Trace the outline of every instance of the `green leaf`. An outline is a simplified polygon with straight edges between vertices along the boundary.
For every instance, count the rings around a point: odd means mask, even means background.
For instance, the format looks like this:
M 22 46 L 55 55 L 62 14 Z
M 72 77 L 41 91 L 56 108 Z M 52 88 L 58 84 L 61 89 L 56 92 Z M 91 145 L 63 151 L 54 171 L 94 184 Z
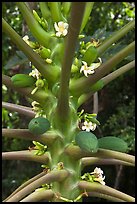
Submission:
M 29 62 L 28 58 L 22 53 L 24 52 L 18 51 L 17 51 L 15 55 L 11 57 L 7 63 L 4 67 L 4 69 L 8 70 L 9 69 L 10 69 L 15 66 L 25 64 L 23 63 Z

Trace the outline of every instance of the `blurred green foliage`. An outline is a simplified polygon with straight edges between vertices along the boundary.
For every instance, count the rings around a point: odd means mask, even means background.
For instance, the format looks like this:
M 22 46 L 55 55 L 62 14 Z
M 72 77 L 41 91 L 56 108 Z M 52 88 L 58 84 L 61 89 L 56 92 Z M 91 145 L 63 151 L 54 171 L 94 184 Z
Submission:
M 99 137 L 106 135 L 113 135 L 121 137 L 128 142 L 129 149 L 134 155 L 135 121 L 135 97 L 134 99 L 135 91 L 135 85 L 134 70 L 132 70 L 112 82 L 99 92 L 99 105 L 100 111 L 98 115 L 98 118 L 101 123 L 101 132 L 97 132 Z M 84 31 L 88 41 L 92 38 L 98 39 L 102 42 L 107 37 L 130 21 L 135 18 L 135 2 L 95 2 L 90 19 Z M 19 161 L 3 161 L 2 170 L 2 183 L 3 199 L 12 193 L 23 182 L 35 175 L 42 170 L 39 164 L 31 162 Z M 7 69 L 4 68 L 13 56 L 17 55 L 16 51 L 17 51 L 16 47 L 10 40 L 8 36 L 3 33 L 2 38 L 2 67 L 3 65 L 2 73 L 11 76 L 18 73 L 27 72 L 28 65 L 16 64 L 10 68 L 9 64 Z M 15 29 L 17 33 L 23 36 L 24 34 L 22 29 L 25 23 L 15 3 L 11 2 L 2 2 L 2 15 L 7 22 Z M 15 113 L 9 111 L 3 108 L 2 111 L 2 128 L 26 128 L 29 121 L 29 118 L 22 116 L 15 112 Z M 28 106 L 30 106 L 28 100 L 17 93 L 18 92 L 9 89 L 4 85 L 2 87 L 2 93 L 3 101 Z M 19 139 L 15 139 L 3 138 L 2 143 L 2 151 L 11 151 L 27 149 L 31 144 L 30 142 Z M 118 42 L 107 50 L 102 57 L 102 60 L 105 61 L 123 47 L 134 40 L 134 31 L 128 33 L 122 41 L 122 43 Z M 112 167 L 109 167 L 107 175 L 108 181 L 108 185 L 112 186 L 113 184 L 111 181 L 115 179 L 115 175 L 109 174 Z M 131 185 L 133 186 L 133 174 L 131 175 L 126 172 L 125 174 L 127 175 Z M 88 105 L 84 111 L 91 112 L 91 102 L 89 99 Z M 130 58 L 126 58 L 119 66 L 121 66 L 131 60 L 132 56 Z M 132 188 L 131 189 L 130 195 L 134 194 Z M 98 202 L 98 199 L 92 199 Z M 131 171 L 130 167 L 128 171 Z M 127 179 L 125 179 L 126 183 Z

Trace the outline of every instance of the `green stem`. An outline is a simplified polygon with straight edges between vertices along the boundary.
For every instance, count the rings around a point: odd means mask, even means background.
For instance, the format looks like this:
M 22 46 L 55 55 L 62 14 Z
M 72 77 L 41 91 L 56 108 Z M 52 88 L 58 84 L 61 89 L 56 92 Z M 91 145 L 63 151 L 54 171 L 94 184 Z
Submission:
M 50 6 L 51 15 L 53 22 L 58 22 L 64 20 L 62 15 L 60 5 L 61 7 L 60 2 L 50 2 L 49 6 Z
M 32 118 L 34 118 L 35 114 L 34 110 L 33 112 L 31 108 L 24 106 L 14 104 L 5 102 L 2 102 L 2 107 L 7 109 L 11 111 L 14 111 L 29 117 Z
M 130 166 L 134 166 L 133 163 L 122 161 L 123 160 L 114 159 L 110 158 L 112 159 L 106 159 L 95 157 L 89 157 L 85 158 L 82 158 L 81 160 L 83 169 L 85 166 L 93 165 L 97 165 L 95 164 L 102 165 L 121 165 Z
M 23 150 L 21 151 L 17 151 L 7 152 L 3 152 L 2 155 L 2 159 L 5 160 L 20 160 L 29 161 L 33 161 L 38 162 L 43 164 L 48 163 L 49 159 L 48 154 L 46 154 L 39 156 L 35 155 L 36 150 L 30 150 L 32 151 L 27 150 Z
M 51 183 L 57 181 L 55 182 L 60 182 L 66 178 L 67 176 L 68 178 L 68 172 L 65 170 L 56 170 L 52 171 L 38 179 L 32 182 L 21 190 L 14 195 L 9 199 L 8 198 L 7 202 L 17 202 L 19 201 L 27 195 L 32 192 L 37 188 L 46 183 Z
M 106 185 L 102 185 L 98 183 L 95 182 L 93 183 L 85 181 L 80 181 L 78 185 L 80 189 L 88 191 L 92 191 L 91 192 L 93 191 L 105 194 L 110 196 L 115 197 L 127 202 L 135 202 L 135 198 L 119 191 Z
M 33 141 L 37 141 L 43 143 L 43 144 L 52 145 L 55 140 L 57 139 L 58 135 L 55 131 L 47 131 L 49 132 L 41 135 L 36 135 L 36 136 L 31 133 L 28 129 L 2 129 L 2 136 L 12 138 L 17 138 L 27 140 Z
M 31 93 L 34 88 L 35 87 L 31 88 L 18 88 L 14 86 L 10 78 L 11 77 L 5 76 L 7 75 L 2 75 L 2 83 L 6 85 L 6 86 L 15 90 L 21 94 L 24 94 L 22 95 L 27 96 L 32 99 L 40 103 L 41 104 L 45 104 L 45 100 L 46 101 L 50 99 L 50 103 L 52 100 L 51 100 L 49 95 L 50 91 L 49 93 L 48 89 L 46 93 L 44 90 L 39 90 L 37 91 L 33 94 L 31 94 Z
M 124 36 L 132 29 L 135 27 L 135 20 L 134 20 L 130 22 L 123 27 L 118 31 L 116 32 L 111 36 L 107 39 L 97 48 L 98 54 L 100 57 L 100 53 L 101 54 L 115 42 L 117 41 Z
M 118 77 L 131 69 L 135 67 L 135 61 L 133 61 L 121 67 L 113 72 L 102 78 L 97 82 L 93 85 L 92 85 L 90 93 L 81 95 L 78 100 L 78 107 L 79 107 L 90 98 L 91 98 L 92 95 L 96 92 L 100 90 L 106 85 Z M 99 86 L 96 85 L 98 84 Z
M 132 61 L 129 63 L 123 66 L 111 73 L 101 79 L 104 83 L 104 85 L 108 84 L 110 82 L 126 72 L 135 67 L 135 61 L 136 60 Z
M 120 62 L 127 56 L 131 53 L 134 52 L 135 48 L 135 42 L 130 43 L 130 44 L 120 51 L 110 59 L 104 63 L 98 68 L 96 69 L 95 74 L 88 77 L 89 78 L 82 77 L 76 81 L 75 82 L 73 81 L 70 85 L 70 89 L 74 96 L 75 95 L 80 96 L 82 93 L 89 92 L 91 88 L 92 85 L 94 84 L 108 73 Z
M 101 193 L 96 192 L 92 191 L 93 192 L 87 192 L 88 196 L 93 197 L 97 197 L 101 198 L 115 202 L 125 202 L 125 201 L 116 197 L 115 197 Z
M 34 181 L 41 177 L 45 175 L 45 172 L 44 171 L 39 174 L 35 176 L 28 180 L 20 186 L 9 196 L 4 200 L 2 201 L 5 202 L 14 195 L 22 189 Z
M 18 6 L 23 15 L 24 19 L 25 19 L 27 24 L 30 29 L 30 30 L 33 35 L 38 41 L 41 44 L 46 47 L 49 47 L 49 42 L 51 39 L 51 37 L 49 33 L 44 30 L 36 20 L 33 15 L 31 11 L 24 2 L 16 2 L 16 3 Z
M 65 149 L 65 151 L 64 152 L 69 155 L 76 159 L 80 159 L 84 157 L 89 157 L 94 156 L 92 157 L 107 158 L 112 158 L 120 160 L 131 163 L 134 165 L 135 165 L 135 157 L 131 155 L 124 153 L 116 151 L 108 150 L 99 148 L 98 152 L 96 153 L 84 152 L 86 151 L 81 150 L 78 146 L 70 145 Z
M 42 14 L 42 16 L 46 21 L 51 15 L 50 11 L 47 5 L 47 2 L 39 2 L 40 9 Z
M 30 46 L 25 43 L 25 42 L 13 29 L 3 18 L 2 20 L 2 28 L 4 32 L 8 34 L 8 35 L 11 39 L 17 46 L 28 58 L 32 63 L 39 71 L 42 75 L 50 83 L 48 84 L 53 83 L 56 78 L 58 74 L 58 69 L 57 71 L 56 67 L 49 65 L 47 65 L 43 59 L 35 52 L 33 50 Z
M 52 199 L 54 195 L 54 192 L 51 190 L 41 190 L 43 191 L 34 192 L 29 195 L 20 201 L 21 202 L 35 202 L 47 200 L 48 201 Z
M 62 2 L 62 6 L 63 10 L 62 11 L 64 16 L 68 19 L 69 13 L 71 6 L 71 2 Z
M 85 10 L 84 13 L 82 22 L 80 32 L 81 33 L 85 27 L 89 19 L 89 17 L 91 13 L 94 3 L 95 2 L 86 2 Z
M 73 2 L 72 5 L 71 13 L 71 17 L 69 25 L 68 33 L 66 41 L 64 58 L 63 59 L 62 69 L 61 74 L 60 93 L 58 103 L 58 114 L 61 120 L 64 121 L 68 120 L 69 110 L 69 84 L 71 69 L 71 67 L 74 55 L 76 43 L 78 36 L 80 28 L 83 15 L 85 6 L 85 3 L 83 2 Z

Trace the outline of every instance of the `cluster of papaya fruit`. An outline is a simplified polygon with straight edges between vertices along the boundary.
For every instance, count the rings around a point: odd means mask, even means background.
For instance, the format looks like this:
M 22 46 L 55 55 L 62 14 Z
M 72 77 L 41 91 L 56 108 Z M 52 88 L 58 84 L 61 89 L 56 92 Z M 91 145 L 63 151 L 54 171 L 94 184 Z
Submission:
M 97 139 L 97 138 L 93 133 L 84 131 L 81 131 L 76 135 L 75 140 L 76 144 L 83 150 L 87 152 L 92 152 L 94 153 L 98 151 L 98 148 L 113 150 L 113 151 L 126 152 L 128 148 L 127 143 L 123 140 L 120 138 L 112 136 L 108 136 Z
M 97 138 L 93 133 L 85 131 L 81 131 L 76 135 L 75 139 L 76 145 L 77 145 L 83 150 L 87 152 L 92 152 L 94 153 L 98 151 L 98 148 L 100 148 L 112 150 L 122 152 L 126 152 L 128 148 L 127 143 L 123 140 L 120 138 L 112 136 L 108 136 L 97 139 Z M 33 118 L 30 122 L 28 126 L 29 129 L 33 134 L 38 135 L 43 134 L 50 129 L 50 123 L 48 119 L 46 118 L 40 117 L 36 117 L 38 118 Z

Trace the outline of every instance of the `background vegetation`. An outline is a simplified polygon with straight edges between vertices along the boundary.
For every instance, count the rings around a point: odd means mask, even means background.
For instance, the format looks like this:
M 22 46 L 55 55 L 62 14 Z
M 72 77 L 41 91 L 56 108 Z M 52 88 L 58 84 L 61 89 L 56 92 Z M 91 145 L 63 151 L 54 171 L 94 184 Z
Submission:
M 135 85 L 134 68 L 130 71 L 116 79 L 104 88 L 98 93 L 99 101 L 99 110 L 98 119 L 102 125 L 96 130 L 96 134 L 99 138 L 105 135 L 114 135 L 122 138 L 129 143 L 129 154 L 134 155 L 135 148 L 134 144 L 135 136 Z M 99 39 L 101 41 L 133 19 L 135 18 L 135 2 L 96 2 L 93 8 L 92 15 L 85 30 L 84 31 L 87 36 L 85 40 L 87 41 L 93 38 Z M 2 168 L 2 185 L 3 199 L 12 193 L 20 184 L 41 171 L 40 165 L 36 163 L 24 161 L 3 161 Z M 108 185 L 116 188 L 132 196 L 135 196 L 134 179 L 134 167 L 125 167 L 117 165 L 115 166 L 101 166 L 106 176 L 105 180 Z M 17 48 L 3 32 L 2 41 L 2 63 L 3 67 L 2 72 L 10 76 L 19 73 L 28 73 L 29 63 L 24 57 L 22 63 L 18 63 L 22 57 L 20 52 L 16 52 Z M 2 2 L 2 14 L 7 22 L 23 37 L 25 35 L 29 32 L 25 23 L 15 3 L 11 2 Z M 2 111 L 2 128 L 25 128 L 30 120 L 26 117 L 15 112 L 11 112 L 3 108 Z M 16 92 L 3 85 L 2 88 L 2 95 L 3 101 L 29 106 L 29 101 L 23 95 L 23 97 Z M 17 139 L 2 138 L 2 151 L 23 150 L 27 149 L 27 147 L 32 146 L 31 142 Z M 123 39 L 121 43 L 118 42 L 116 45 L 113 45 L 113 53 L 111 48 L 104 53 L 101 57 L 103 61 L 107 60 L 108 56 L 112 55 L 125 45 L 131 43 L 135 37 L 133 29 L 132 32 L 128 33 L 128 37 Z M 85 104 L 80 107 L 80 110 L 84 108 L 88 113 L 92 113 L 93 109 L 93 98 L 90 98 Z M 125 58 L 125 62 L 131 61 L 132 56 Z M 32 1 L 31 8 L 36 8 L 36 5 Z M 89 167 L 83 170 L 88 172 Z M 100 201 L 100 199 L 94 199 L 96 201 Z M 118 66 L 120 67 L 124 61 Z M 88 198 L 84 200 L 88 202 Z

